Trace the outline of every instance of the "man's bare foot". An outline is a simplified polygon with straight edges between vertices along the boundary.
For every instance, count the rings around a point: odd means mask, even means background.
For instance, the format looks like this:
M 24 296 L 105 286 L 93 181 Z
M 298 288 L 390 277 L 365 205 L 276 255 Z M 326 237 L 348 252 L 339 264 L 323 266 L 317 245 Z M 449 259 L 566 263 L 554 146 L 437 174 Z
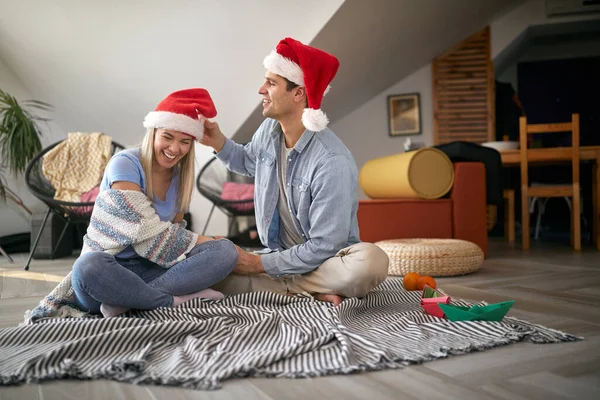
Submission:
M 318 293 L 313 295 L 316 300 L 332 303 L 336 306 L 337 306 L 343 302 L 344 298 L 344 297 L 338 295 L 332 294 L 322 294 Z

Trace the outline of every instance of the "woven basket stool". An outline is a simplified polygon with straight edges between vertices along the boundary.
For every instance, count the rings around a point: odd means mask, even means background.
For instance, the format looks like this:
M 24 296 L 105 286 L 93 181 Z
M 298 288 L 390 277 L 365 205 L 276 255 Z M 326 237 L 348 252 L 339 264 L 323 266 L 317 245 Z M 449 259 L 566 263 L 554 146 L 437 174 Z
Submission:
M 461 275 L 473 272 L 479 269 L 484 259 L 484 254 L 480 247 L 471 242 L 457 239 L 394 239 L 376 242 L 375 244 L 384 250 L 390 258 L 389 274 L 402 276 L 411 272 L 416 272 L 422 275 L 439 276 L 450 276 Z

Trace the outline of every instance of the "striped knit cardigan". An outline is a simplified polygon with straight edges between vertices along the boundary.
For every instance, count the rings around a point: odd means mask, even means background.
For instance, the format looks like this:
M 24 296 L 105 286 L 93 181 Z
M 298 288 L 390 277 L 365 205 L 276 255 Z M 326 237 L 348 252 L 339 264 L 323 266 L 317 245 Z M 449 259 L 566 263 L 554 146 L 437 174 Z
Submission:
M 149 198 L 143 193 L 139 191 L 109 189 L 100 193 L 96 201 L 82 249 L 81 255 L 91 252 L 106 252 L 114 256 L 130 245 L 141 256 L 163 267 L 168 268 L 183 260 L 196 243 L 199 235 L 185 229 L 185 222 L 178 224 L 162 221 L 156 213 Z M 54 317 L 81 317 L 90 315 L 76 308 L 74 297 L 74 292 L 71 283 L 71 273 L 69 273 L 50 294 L 45 297 L 33 310 L 26 312 L 24 324 L 29 324 L 41 318 Z

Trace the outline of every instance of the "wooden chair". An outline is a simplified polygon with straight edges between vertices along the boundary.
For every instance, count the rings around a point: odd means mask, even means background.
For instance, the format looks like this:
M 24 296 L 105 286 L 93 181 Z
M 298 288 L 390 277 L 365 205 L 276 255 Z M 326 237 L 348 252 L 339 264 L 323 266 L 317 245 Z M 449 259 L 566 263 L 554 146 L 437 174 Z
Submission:
M 515 243 L 515 189 L 504 189 L 503 194 L 505 209 L 504 207 L 505 221 L 504 229 L 505 237 L 509 243 Z
M 575 251 L 581 250 L 580 201 L 580 162 L 579 143 L 580 139 L 579 130 L 579 114 L 572 114 L 572 122 L 545 124 L 527 124 L 526 117 L 520 117 L 520 159 L 522 203 L 522 250 L 530 249 L 530 214 L 529 199 L 533 197 L 568 197 L 572 198 L 571 217 L 571 243 Z M 563 184 L 538 186 L 529 186 L 528 173 L 528 159 L 530 151 L 527 146 L 528 140 L 528 135 L 533 134 L 564 132 L 571 131 L 572 140 L 571 153 L 572 175 L 572 183 L 567 185 Z

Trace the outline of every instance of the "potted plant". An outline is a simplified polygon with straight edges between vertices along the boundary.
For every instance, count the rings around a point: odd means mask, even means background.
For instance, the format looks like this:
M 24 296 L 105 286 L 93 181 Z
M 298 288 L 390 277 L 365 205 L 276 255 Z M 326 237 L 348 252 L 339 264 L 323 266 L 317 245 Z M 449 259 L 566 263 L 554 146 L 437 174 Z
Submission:
M 49 121 L 36 115 L 30 110 L 52 111 L 52 106 L 44 102 L 36 100 L 27 100 L 19 103 L 15 97 L 0 89 L 0 201 L 4 201 L 8 198 L 13 201 L 31 216 L 31 211 L 27 208 L 17 193 L 9 188 L 4 174 L 8 172 L 12 173 L 13 177 L 17 177 L 24 172 L 30 160 L 42 150 L 41 139 L 42 134 L 37 123 Z

